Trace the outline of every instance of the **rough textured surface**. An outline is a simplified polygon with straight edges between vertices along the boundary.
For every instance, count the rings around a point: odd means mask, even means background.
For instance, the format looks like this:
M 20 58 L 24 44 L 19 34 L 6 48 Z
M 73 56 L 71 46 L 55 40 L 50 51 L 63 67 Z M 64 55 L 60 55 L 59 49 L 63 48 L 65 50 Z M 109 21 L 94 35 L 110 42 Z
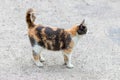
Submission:
M 120 8 L 119 10 L 120 4 L 120 0 L 66 0 L 0 0 L 0 35 L 0 80 L 120 80 Z M 73 69 L 68 69 L 64 66 L 62 65 L 63 63 L 63 57 L 61 53 L 59 52 L 54 53 L 49 51 L 43 51 L 46 60 L 44 63 L 44 68 L 38 68 L 36 67 L 31 59 L 31 48 L 29 40 L 27 34 L 27 25 L 25 21 L 25 16 L 26 10 L 29 8 L 35 8 L 39 14 L 37 17 L 36 23 L 39 23 L 51 25 L 63 28 L 67 28 L 71 27 L 71 26 L 76 23 L 80 23 L 85 17 L 88 28 L 88 32 L 87 35 L 80 39 L 79 43 L 73 54 L 72 61 L 75 66 Z

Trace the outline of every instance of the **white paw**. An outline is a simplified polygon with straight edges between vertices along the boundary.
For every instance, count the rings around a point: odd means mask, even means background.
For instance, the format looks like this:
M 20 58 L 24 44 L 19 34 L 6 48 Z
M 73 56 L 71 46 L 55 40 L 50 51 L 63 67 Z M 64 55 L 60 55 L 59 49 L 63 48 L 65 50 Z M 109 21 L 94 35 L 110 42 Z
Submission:
M 42 62 L 44 62 L 45 60 L 42 56 L 40 60 Z
M 39 67 L 43 67 L 43 65 L 40 61 L 38 62 L 38 61 L 34 63 Z
M 67 68 L 73 68 L 75 66 L 71 64 L 67 64 L 67 66 L 66 64 Z

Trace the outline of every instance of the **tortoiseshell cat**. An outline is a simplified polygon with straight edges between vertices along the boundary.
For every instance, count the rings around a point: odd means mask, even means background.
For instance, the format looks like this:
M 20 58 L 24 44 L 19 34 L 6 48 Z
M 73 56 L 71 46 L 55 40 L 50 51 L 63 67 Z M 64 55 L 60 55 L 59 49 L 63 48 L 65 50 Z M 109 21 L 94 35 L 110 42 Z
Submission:
M 73 65 L 71 63 L 71 54 L 74 44 L 73 37 L 77 37 L 81 35 L 86 34 L 87 30 L 87 28 L 84 24 L 84 20 L 80 25 L 76 25 L 69 29 L 63 29 L 55 27 L 46 26 L 40 25 L 35 24 L 34 22 L 36 17 L 34 15 L 34 11 L 33 9 L 29 9 L 26 14 L 26 21 L 28 25 L 28 33 L 29 37 L 32 47 L 33 55 L 33 59 L 35 63 L 38 67 L 42 67 L 44 65 L 40 62 L 44 61 L 44 59 L 41 54 L 42 49 L 46 49 L 54 51 L 62 51 L 64 57 L 64 61 L 67 67 L 69 68 L 73 68 Z

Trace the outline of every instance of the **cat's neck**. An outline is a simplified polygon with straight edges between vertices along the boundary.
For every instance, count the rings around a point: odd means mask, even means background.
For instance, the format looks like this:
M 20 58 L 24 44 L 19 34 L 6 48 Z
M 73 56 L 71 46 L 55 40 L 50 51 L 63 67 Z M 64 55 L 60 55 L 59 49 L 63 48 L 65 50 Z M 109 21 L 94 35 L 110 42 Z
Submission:
M 76 37 L 77 36 L 77 32 L 78 28 L 76 25 L 71 28 L 66 30 L 67 32 L 71 34 L 72 37 Z

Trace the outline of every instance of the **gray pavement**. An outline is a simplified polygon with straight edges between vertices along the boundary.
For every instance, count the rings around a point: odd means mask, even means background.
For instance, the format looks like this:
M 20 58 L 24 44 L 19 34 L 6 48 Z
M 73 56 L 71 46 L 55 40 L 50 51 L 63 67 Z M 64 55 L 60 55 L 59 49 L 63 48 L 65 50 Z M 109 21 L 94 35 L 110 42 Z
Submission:
M 0 0 L 0 35 L 0 80 L 120 80 L 120 0 Z M 25 21 L 25 14 L 28 8 L 34 8 L 38 12 L 36 22 L 37 23 L 45 24 L 67 29 L 71 27 L 72 25 L 80 23 L 83 19 L 86 19 L 86 23 L 88 28 L 88 32 L 84 37 L 79 40 L 79 43 L 73 54 L 72 61 L 75 67 L 72 69 L 68 69 L 64 66 L 63 65 L 63 57 L 61 53 L 57 52 L 43 51 L 43 56 L 44 56 L 46 60 L 44 63 L 44 68 L 40 68 L 36 67 L 36 66 L 31 59 L 32 55 L 30 43 L 27 34 L 27 25 Z

